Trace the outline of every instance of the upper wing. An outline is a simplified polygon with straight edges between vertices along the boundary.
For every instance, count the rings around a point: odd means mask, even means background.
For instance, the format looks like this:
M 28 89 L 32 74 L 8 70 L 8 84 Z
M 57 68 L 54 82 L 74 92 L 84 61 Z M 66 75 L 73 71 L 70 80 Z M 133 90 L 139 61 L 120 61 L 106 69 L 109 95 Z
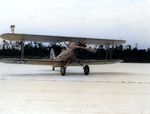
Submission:
M 2 38 L 6 40 L 11 40 L 20 41 L 24 40 L 22 41 L 28 41 L 43 42 L 65 42 L 63 41 L 68 42 L 66 41 L 71 42 L 77 42 L 81 41 L 86 44 L 90 44 L 93 45 L 91 44 L 106 45 L 104 44 L 109 45 L 107 44 L 112 45 L 118 45 L 122 44 L 126 42 L 125 40 L 121 40 L 105 39 L 89 38 L 77 37 L 73 37 L 57 36 L 53 36 L 39 35 L 23 34 L 19 34 L 5 33 L 7 34 L 2 34 L 1 37 Z

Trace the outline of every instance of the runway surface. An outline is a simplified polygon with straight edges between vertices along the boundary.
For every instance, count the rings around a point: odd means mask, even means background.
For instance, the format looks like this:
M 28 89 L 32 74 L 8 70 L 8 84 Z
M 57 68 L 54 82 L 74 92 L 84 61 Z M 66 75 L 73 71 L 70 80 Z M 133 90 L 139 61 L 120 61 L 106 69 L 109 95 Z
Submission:
M 150 112 L 150 64 L 139 64 L 123 63 L 108 65 L 100 65 L 90 66 L 90 74 L 87 76 L 84 75 L 82 67 L 68 67 L 67 70 L 66 76 L 61 76 L 59 67 L 54 71 L 52 71 L 52 67 L 48 66 L 27 65 L 15 64 L 6 64 L 0 63 L 0 99 L 0 113 L 5 114 L 53 114 L 51 113 L 58 114 L 56 113 L 63 114 L 80 114 L 78 113 L 98 114 L 149 114 Z

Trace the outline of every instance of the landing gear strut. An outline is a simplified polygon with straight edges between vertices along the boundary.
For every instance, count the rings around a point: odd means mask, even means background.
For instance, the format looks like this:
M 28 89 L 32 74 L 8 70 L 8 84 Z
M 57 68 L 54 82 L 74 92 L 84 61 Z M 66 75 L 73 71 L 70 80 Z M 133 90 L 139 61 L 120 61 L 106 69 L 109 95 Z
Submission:
M 88 75 L 90 70 L 88 65 L 87 64 L 84 68 L 84 74 L 87 75 Z
M 70 59 L 65 66 L 62 65 L 60 69 L 60 72 L 63 77 L 66 73 L 66 69 L 70 62 Z
M 79 60 L 78 63 L 82 66 L 83 66 L 85 76 L 86 75 L 88 75 L 90 71 L 90 69 L 88 65 L 86 65 L 84 66 L 82 62 Z
M 63 66 L 61 66 L 60 71 L 61 75 L 64 76 L 66 72 L 66 68 Z

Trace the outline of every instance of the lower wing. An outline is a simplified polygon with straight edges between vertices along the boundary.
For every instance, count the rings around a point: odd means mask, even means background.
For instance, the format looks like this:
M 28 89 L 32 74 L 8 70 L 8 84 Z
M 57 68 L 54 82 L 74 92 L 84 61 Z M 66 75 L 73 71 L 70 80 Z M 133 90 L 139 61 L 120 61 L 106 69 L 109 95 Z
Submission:
M 113 59 L 111 60 L 82 60 L 81 62 L 85 65 L 100 65 L 101 63 L 101 65 L 105 64 L 109 64 L 120 63 L 124 61 L 120 59 Z M 80 66 L 80 64 L 78 63 L 74 63 L 72 64 L 68 65 L 70 66 Z
M 20 64 L 25 64 L 40 65 L 50 65 L 54 67 L 61 67 L 62 65 L 66 66 L 68 62 L 69 61 L 59 61 L 48 59 L 28 59 L 12 58 L 3 58 L 5 59 L 1 59 L 0 62 L 5 63 Z M 123 60 L 117 59 L 114 59 L 110 60 L 82 60 L 81 62 L 85 65 L 93 65 L 106 64 L 110 64 L 123 62 Z M 78 63 L 71 63 L 73 64 L 69 64 L 69 66 L 80 66 L 80 64 Z
M 25 64 L 40 65 L 50 65 L 54 67 L 61 67 L 63 64 L 65 66 L 67 63 L 67 61 L 59 61 L 48 59 L 27 59 L 13 58 L 3 58 L 5 59 L 1 59 L 0 62 L 4 63 L 19 64 Z

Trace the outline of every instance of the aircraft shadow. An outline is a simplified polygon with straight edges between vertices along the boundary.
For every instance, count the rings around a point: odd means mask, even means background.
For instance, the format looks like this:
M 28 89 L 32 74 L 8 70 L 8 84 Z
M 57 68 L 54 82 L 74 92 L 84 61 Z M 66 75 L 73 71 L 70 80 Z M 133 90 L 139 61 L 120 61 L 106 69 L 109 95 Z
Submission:
M 71 76 L 69 77 L 74 76 L 86 77 L 85 76 L 87 77 L 98 76 L 129 76 L 134 75 L 132 76 L 137 75 L 139 74 L 136 74 L 129 73 L 119 72 L 92 72 L 88 75 L 84 75 L 84 73 L 83 72 L 79 73 L 71 72 L 67 72 L 65 76 Z M 53 76 L 61 76 L 60 72 L 56 73 L 55 71 L 53 74 L 53 70 L 51 73 L 39 73 L 33 74 L 29 73 L 25 74 L 9 74 L 9 76 L 36 76 L 34 77 L 39 76 L 50 76 L 48 77 Z M 8 77 L 8 74 L 7 75 Z

